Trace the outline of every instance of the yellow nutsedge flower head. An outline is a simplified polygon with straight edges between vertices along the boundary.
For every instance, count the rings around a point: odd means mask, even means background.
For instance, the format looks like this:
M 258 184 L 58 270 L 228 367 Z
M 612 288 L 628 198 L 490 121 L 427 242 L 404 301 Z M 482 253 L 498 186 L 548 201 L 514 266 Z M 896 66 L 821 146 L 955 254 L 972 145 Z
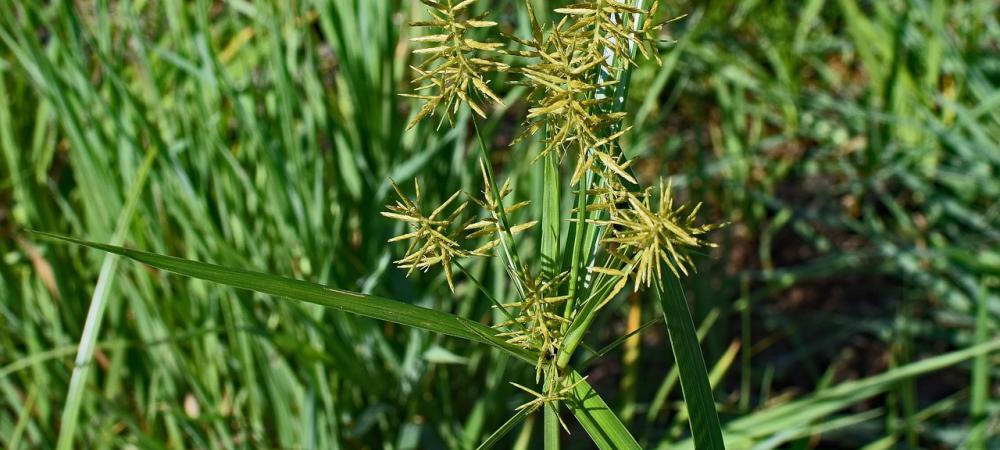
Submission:
M 485 20 L 486 14 L 469 18 L 462 15 L 477 0 L 421 0 L 428 8 L 431 20 L 412 22 L 413 27 L 428 27 L 437 29 L 438 33 L 410 39 L 413 41 L 430 45 L 416 50 L 412 53 L 426 56 L 420 64 L 412 67 L 418 74 L 413 83 L 424 83 L 415 89 L 427 93 L 407 94 L 403 96 L 420 99 L 425 102 L 407 128 L 412 128 L 417 123 L 434 112 L 438 107 L 444 105 L 447 118 L 452 119 L 462 103 L 467 104 L 474 112 L 482 117 L 486 116 L 482 106 L 472 97 L 479 96 L 499 104 L 503 103 L 483 78 L 484 73 L 508 70 L 508 65 L 481 53 L 500 53 L 502 44 L 479 41 L 467 36 L 471 30 L 496 26 L 496 22 Z
M 653 189 L 649 188 L 640 195 L 631 192 L 624 194 L 629 208 L 612 208 L 610 218 L 600 223 L 608 226 L 609 236 L 601 241 L 615 257 L 626 264 L 627 272 L 634 273 L 636 291 L 640 285 L 650 286 L 654 280 L 662 277 L 662 266 L 666 266 L 675 276 L 686 275 L 695 268 L 690 253 L 702 247 L 715 247 L 713 243 L 703 240 L 702 236 L 712 230 L 717 229 L 719 225 L 694 225 L 701 203 L 689 209 L 686 205 L 675 207 L 671 191 L 671 183 L 665 183 L 660 179 L 657 199 L 654 203 Z
M 545 35 L 528 7 L 532 30 L 532 39 L 511 38 L 526 49 L 510 53 L 533 59 L 532 63 L 516 70 L 524 76 L 524 84 L 532 88 L 528 98 L 532 103 L 524 130 L 515 141 L 535 134 L 543 128 L 547 130 L 545 144 L 536 159 L 556 152 L 560 157 L 569 152 L 575 154 L 576 165 L 572 177 L 572 183 L 577 183 L 585 173 L 607 171 L 631 183 L 637 182 L 624 168 L 614 144 L 631 129 L 621 125 L 626 113 L 612 111 L 611 104 L 616 100 L 607 94 L 617 85 L 617 75 L 624 65 L 635 65 L 633 55 L 636 48 L 649 58 L 653 35 L 661 26 L 651 22 L 656 10 L 655 3 L 648 11 L 613 0 L 593 0 L 555 9 L 565 17 Z M 645 15 L 646 19 L 640 24 L 640 17 Z
M 556 12 L 572 18 L 571 25 L 567 28 L 567 32 L 584 34 L 589 40 L 583 50 L 592 53 L 594 58 L 604 60 L 617 59 L 634 65 L 632 49 L 637 47 L 645 57 L 649 59 L 651 45 L 655 38 L 654 33 L 661 28 L 663 24 L 656 24 L 653 20 L 657 10 L 658 1 L 653 1 L 649 10 L 631 6 L 620 0 L 591 0 L 555 9 Z M 637 21 L 644 16 L 645 20 L 641 24 Z
M 467 224 L 456 224 L 469 203 L 463 202 L 446 215 L 445 211 L 460 195 L 461 191 L 456 192 L 430 214 L 425 216 L 421 209 L 421 196 L 419 184 L 415 181 L 415 200 L 411 201 L 399 188 L 395 183 L 389 180 L 399 198 L 395 204 L 387 206 L 388 211 L 382 212 L 383 216 L 408 223 L 412 231 L 393 238 L 388 242 L 410 241 L 404 257 L 394 262 L 400 267 L 408 269 L 407 276 L 417 269 L 424 271 L 435 265 L 441 265 L 450 288 L 454 292 L 454 286 L 451 263 L 456 258 L 471 256 L 485 256 L 481 252 L 464 250 L 458 243 Z
M 525 292 L 522 300 L 501 305 L 506 309 L 515 310 L 517 315 L 513 319 L 495 325 L 495 328 L 514 328 L 499 335 L 507 338 L 508 343 L 530 350 L 538 352 L 539 356 L 536 366 L 536 382 L 540 377 L 545 363 L 556 356 L 562 340 L 562 327 L 569 324 L 569 319 L 561 315 L 558 307 L 569 299 L 569 295 L 558 295 L 559 289 L 569 277 L 569 272 L 564 272 L 548 280 L 534 278 L 525 267 L 519 274 Z

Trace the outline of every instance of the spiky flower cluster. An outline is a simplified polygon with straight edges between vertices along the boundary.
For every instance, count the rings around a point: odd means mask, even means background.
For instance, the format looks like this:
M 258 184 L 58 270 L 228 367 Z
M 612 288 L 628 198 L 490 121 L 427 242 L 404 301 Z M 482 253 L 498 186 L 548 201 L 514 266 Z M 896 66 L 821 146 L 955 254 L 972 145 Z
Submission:
M 382 212 L 383 216 L 408 223 L 411 227 L 411 232 L 391 238 L 389 243 L 406 240 L 410 241 L 404 257 L 394 262 L 400 267 L 408 269 L 407 276 L 417 269 L 425 271 L 436 265 L 442 265 L 450 288 L 454 290 L 451 261 L 461 257 L 474 256 L 485 256 L 485 253 L 464 250 L 457 242 L 462 239 L 462 233 L 469 223 L 456 226 L 455 222 L 467 208 L 468 202 L 461 203 L 448 215 L 444 216 L 446 210 L 460 195 L 461 191 L 455 193 L 428 215 L 424 215 L 421 209 L 422 202 L 419 183 L 415 181 L 415 201 L 411 201 L 394 182 L 390 182 L 399 197 L 395 205 L 387 205 L 388 212 Z
M 404 257 L 394 262 L 398 267 L 408 269 L 407 277 L 416 270 L 426 271 L 437 264 L 442 267 L 450 290 L 455 290 L 452 262 L 460 258 L 490 256 L 489 252 L 500 244 L 500 233 L 509 231 L 511 235 L 528 230 L 538 222 L 532 221 L 508 228 L 498 225 L 497 212 L 504 197 L 510 193 L 509 179 L 500 191 L 500 198 L 494 198 L 488 189 L 484 193 L 485 199 L 469 198 L 476 204 L 482 206 L 487 213 L 485 218 L 472 217 L 462 221 L 469 205 L 468 201 L 463 202 L 447 213 L 448 208 L 464 193 L 457 191 L 428 215 L 423 214 L 421 193 L 419 183 L 414 181 L 415 199 L 411 200 L 394 182 L 390 182 L 398 197 L 395 205 L 389 205 L 382 215 L 409 224 L 411 231 L 390 239 L 389 243 L 410 240 Z M 478 239 L 485 236 L 492 237 L 489 241 L 475 249 L 466 249 L 461 243 Z M 525 201 L 506 208 L 515 211 L 526 206 L 530 203 Z
M 571 180 L 575 185 L 585 172 L 595 170 L 596 163 L 634 184 L 636 180 L 623 168 L 613 144 L 630 129 L 621 125 L 626 113 L 612 110 L 609 106 L 616 98 L 607 94 L 615 90 L 623 65 L 633 64 L 634 49 L 640 49 L 648 58 L 655 34 L 662 26 L 653 22 L 657 2 L 648 11 L 613 0 L 596 0 L 555 9 L 565 17 L 546 35 L 528 6 L 533 33 L 531 39 L 513 39 L 527 49 L 513 53 L 529 58 L 533 62 L 519 70 L 533 89 L 528 99 L 532 102 L 523 136 L 532 135 L 543 129 L 547 132 L 545 145 L 537 157 L 556 152 L 561 156 L 567 153 L 575 154 L 576 163 Z M 646 17 L 640 24 L 640 17 Z
M 438 33 L 412 38 L 413 42 L 433 44 L 432 46 L 417 49 L 413 53 L 426 56 L 418 66 L 411 66 L 418 74 L 413 83 L 423 83 L 415 91 L 427 91 L 420 94 L 403 94 L 406 96 L 423 100 L 424 104 L 408 126 L 410 128 L 442 106 L 450 120 L 462 104 L 466 104 L 481 117 L 485 117 L 485 111 L 476 97 L 480 96 L 494 102 L 503 104 L 501 100 L 488 85 L 484 78 L 484 73 L 507 70 L 508 66 L 489 56 L 500 48 L 502 44 L 481 41 L 468 37 L 472 30 L 494 27 L 498 23 L 484 19 L 487 14 L 467 18 L 464 14 L 477 0 L 467 0 L 456 2 L 452 0 L 421 0 L 429 9 L 430 20 L 413 22 L 411 26 L 435 28 Z
M 510 179 L 506 180 L 500 189 L 495 194 L 490 184 L 485 164 L 480 160 L 480 165 L 484 186 L 481 199 L 471 198 L 483 211 L 487 212 L 486 217 L 468 225 L 465 229 L 470 232 L 467 238 L 472 239 L 487 236 L 494 238 L 475 251 L 480 252 L 486 252 L 499 246 L 506 231 L 515 234 L 527 230 L 537 224 L 535 220 L 512 226 L 508 230 L 500 219 L 501 207 L 505 213 L 511 214 L 529 205 L 530 201 L 523 201 L 504 207 L 501 202 L 511 193 Z
M 540 280 L 530 275 L 529 269 L 525 267 L 521 272 L 524 294 L 521 300 L 504 304 L 500 306 L 519 313 L 516 317 L 510 320 L 496 324 L 495 328 L 512 330 L 498 334 L 507 338 L 507 342 L 538 353 L 538 360 L 536 366 L 536 382 L 540 379 L 546 361 L 555 357 L 562 337 L 562 331 L 569 322 L 567 318 L 562 316 L 558 308 L 569 299 L 569 295 L 559 295 L 560 289 L 569 276 L 568 272 L 561 273 L 550 280 Z
M 617 260 L 624 264 L 624 269 L 616 273 L 621 276 L 633 275 L 635 279 L 635 291 L 641 286 L 650 287 L 654 280 L 662 278 L 662 267 L 666 266 L 675 276 L 688 275 L 694 268 L 691 252 L 704 247 L 712 247 L 716 245 L 701 238 L 706 234 L 717 228 L 715 224 L 699 225 L 694 224 L 702 203 L 697 204 L 688 211 L 687 205 L 674 206 L 671 182 L 664 184 L 661 178 L 656 197 L 651 186 L 640 194 L 621 190 L 616 192 L 612 190 L 604 194 L 612 203 L 603 203 L 599 207 L 607 211 L 609 218 L 594 220 L 595 225 L 605 226 L 608 232 L 602 240 L 606 250 Z M 624 208 L 617 206 L 622 200 L 629 206 Z
M 458 192 L 427 216 L 421 214 L 419 186 L 415 203 L 396 190 L 402 199 L 384 215 L 408 222 L 413 230 L 392 240 L 412 240 L 399 265 L 412 271 L 441 264 L 452 290 L 454 286 L 451 264 L 459 258 L 495 254 L 502 256 L 518 297 L 506 303 L 494 302 L 506 318 L 493 326 L 508 343 L 536 354 L 536 383 L 544 378 L 544 394 L 517 384 L 535 398 L 517 409 L 532 411 L 545 403 L 562 401 L 575 385 L 565 381 L 563 361 L 579 343 L 579 337 L 569 339 L 579 323 L 584 330 L 592 316 L 633 280 L 636 291 L 662 276 L 662 266 L 678 277 L 694 269 L 691 253 L 711 244 L 702 239 L 715 226 L 694 224 L 700 206 L 675 206 L 669 183 L 638 191 L 628 162 L 617 143 L 628 132 L 620 106 L 623 95 L 621 72 L 635 64 L 636 52 L 659 61 L 654 49 L 655 38 L 663 23 L 654 22 L 657 1 L 647 10 L 616 0 L 589 0 L 554 10 L 564 16 L 557 24 L 541 27 L 527 1 L 532 36 L 510 38 L 515 48 L 501 50 L 500 45 L 471 39 L 469 31 L 496 26 L 482 15 L 467 19 L 463 15 L 476 0 L 420 0 L 430 7 L 431 20 L 413 24 L 437 28 L 441 33 L 414 39 L 434 46 L 414 51 L 427 57 L 415 70 L 426 94 L 413 95 L 425 102 L 410 126 L 434 113 L 441 106 L 450 118 L 463 103 L 479 116 L 486 116 L 480 98 L 499 103 L 499 98 L 488 86 L 483 74 L 493 71 L 508 71 L 520 76 L 519 83 L 529 87 L 529 109 L 523 131 L 515 141 L 544 132 L 544 144 L 534 159 L 553 156 L 559 161 L 569 154 L 575 162 L 570 181 L 580 185 L 580 199 L 590 199 L 584 211 L 572 211 L 579 227 L 596 227 L 603 263 L 585 267 L 598 278 L 584 282 L 582 275 L 547 268 L 538 276 L 518 258 L 513 236 L 534 226 L 536 221 L 510 226 L 509 215 L 525 208 L 527 201 L 504 205 L 503 200 L 512 192 L 509 179 L 498 188 L 485 161 L 480 161 L 484 184 L 482 195 L 471 199 L 481 210 L 480 217 L 461 221 L 469 202 L 455 206 L 451 213 L 444 212 L 458 199 Z M 464 249 L 460 242 L 487 237 L 488 241 L 471 250 Z M 494 58 L 518 58 L 525 63 L 512 67 Z M 596 254 L 587 257 L 596 262 Z

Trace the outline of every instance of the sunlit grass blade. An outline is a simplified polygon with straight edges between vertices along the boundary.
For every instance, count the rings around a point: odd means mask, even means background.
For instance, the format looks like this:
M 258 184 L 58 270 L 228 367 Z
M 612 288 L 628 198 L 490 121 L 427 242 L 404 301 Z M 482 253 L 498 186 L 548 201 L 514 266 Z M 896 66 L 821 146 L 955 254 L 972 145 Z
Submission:
M 491 329 L 479 323 L 446 313 L 374 296 L 335 289 L 309 282 L 240 269 L 225 268 L 217 265 L 86 241 L 43 232 L 34 232 L 39 236 L 52 240 L 68 242 L 124 256 L 150 266 L 182 275 L 267 294 L 315 304 L 358 315 L 414 327 L 493 346 L 529 363 L 534 363 L 537 358 L 525 350 L 508 344 Z M 635 440 L 621 422 L 588 383 L 582 381 L 573 391 L 573 398 L 569 407 L 584 428 L 600 448 L 638 448 Z M 570 384 L 583 379 L 577 372 L 567 375 Z
M 95 287 L 81 337 L 61 418 L 61 425 L 57 445 L 58 450 L 67 450 L 72 447 L 80 411 L 82 398 L 84 393 L 94 352 L 113 284 L 119 259 L 117 255 L 107 254 L 103 261 L 97 283 Z M 148 153 L 138 172 L 125 204 L 119 216 L 114 234 L 111 239 L 116 244 L 123 243 L 134 217 L 139 198 L 145 187 L 147 176 L 158 152 L 153 150 Z

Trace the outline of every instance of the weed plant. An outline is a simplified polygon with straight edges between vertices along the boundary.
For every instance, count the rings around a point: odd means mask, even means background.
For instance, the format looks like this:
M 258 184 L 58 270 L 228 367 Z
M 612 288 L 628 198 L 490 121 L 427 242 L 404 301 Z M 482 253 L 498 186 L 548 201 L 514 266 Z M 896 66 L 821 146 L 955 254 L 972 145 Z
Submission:
M 545 165 L 546 176 L 540 199 L 543 204 L 542 219 L 512 226 L 509 215 L 528 205 L 527 200 L 504 206 L 504 198 L 510 193 L 509 180 L 501 188 L 494 180 L 487 147 L 473 121 L 480 144 L 484 191 L 470 199 L 482 209 L 466 215 L 468 201 L 456 205 L 459 191 L 426 215 L 417 184 L 413 201 L 393 183 L 400 200 L 382 215 L 407 223 L 411 231 L 389 241 L 410 240 L 405 256 L 395 262 L 410 273 L 440 265 L 450 288 L 455 289 L 452 265 L 461 258 L 500 256 L 517 295 L 513 301 L 499 302 L 479 285 L 506 319 L 494 325 L 499 337 L 535 356 L 535 382 L 544 384 L 542 392 L 514 383 L 534 398 L 516 408 L 519 413 L 510 423 L 546 406 L 546 447 L 558 447 L 557 421 L 569 432 L 558 413 L 558 404 L 567 400 L 584 379 L 569 379 L 567 371 L 570 360 L 598 313 L 634 279 L 634 288 L 660 286 L 665 272 L 674 279 L 694 267 L 689 253 L 707 245 L 700 237 L 715 227 L 694 225 L 698 209 L 675 205 L 668 185 L 633 193 L 636 180 L 629 172 L 630 162 L 622 155 L 617 141 L 630 129 L 624 125 L 623 99 L 613 95 L 635 65 L 637 49 L 648 58 L 654 54 L 661 25 L 655 21 L 656 2 L 647 10 L 616 1 L 600 0 L 554 9 L 563 18 L 554 24 L 539 24 L 530 3 L 525 4 L 530 23 L 530 37 L 511 37 L 508 45 L 470 38 L 470 32 L 497 26 L 486 14 L 467 16 L 476 1 L 422 0 L 432 20 L 412 24 L 433 29 L 430 34 L 412 40 L 433 45 L 413 51 L 426 57 L 416 68 L 420 94 L 408 95 L 424 102 L 409 127 L 432 116 L 440 107 L 450 122 L 463 105 L 485 119 L 483 102 L 503 103 L 484 79 L 489 71 L 509 72 L 520 76 L 515 82 L 527 87 L 530 106 L 521 137 L 541 132 L 546 136 L 532 161 Z M 694 434 L 700 448 L 723 448 L 705 369 L 684 300 L 677 298 L 680 314 L 667 320 L 675 343 L 694 349 L 693 354 L 677 353 L 685 392 L 698 409 L 691 414 Z M 520 257 L 515 235 L 540 224 L 542 236 L 536 264 L 525 263 Z M 576 188 L 575 210 L 560 211 L 564 160 L 576 161 L 568 182 Z M 599 443 L 618 447 L 636 445 L 632 439 Z M 486 236 L 489 240 L 476 248 L 462 245 Z M 574 229 L 564 235 L 560 231 L 567 220 L 573 220 Z M 500 61 L 501 56 L 517 57 L 510 63 Z M 562 248 L 570 249 L 563 265 Z

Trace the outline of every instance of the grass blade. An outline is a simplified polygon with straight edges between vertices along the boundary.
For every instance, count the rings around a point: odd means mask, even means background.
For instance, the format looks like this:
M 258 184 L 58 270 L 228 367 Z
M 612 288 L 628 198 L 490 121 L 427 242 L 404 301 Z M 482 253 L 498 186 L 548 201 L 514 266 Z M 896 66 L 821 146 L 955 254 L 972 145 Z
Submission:
M 485 325 L 443 312 L 378 297 L 330 288 L 314 283 L 241 269 L 228 268 L 212 264 L 134 250 L 122 247 L 85 241 L 64 236 L 36 231 L 37 235 L 47 239 L 72 243 L 116 254 L 156 268 L 186 276 L 332 308 L 341 311 L 418 328 L 493 346 L 532 364 L 538 359 L 525 350 L 508 344 Z M 566 404 L 600 449 L 639 449 L 638 444 L 625 427 L 591 386 L 584 381 L 573 390 L 573 399 Z M 583 379 L 580 374 L 573 372 L 567 376 L 571 384 Z
M 769 408 L 729 422 L 726 426 L 727 440 L 736 448 L 750 448 L 754 441 L 767 438 L 779 432 L 790 432 L 798 428 L 810 426 L 813 422 L 864 399 L 880 394 L 891 388 L 897 382 L 946 368 L 981 355 L 987 355 L 1000 351 L 1000 338 L 992 340 L 960 350 L 936 356 L 896 368 L 881 374 L 862 379 L 842 383 L 800 399 Z M 676 445 L 663 444 L 657 448 L 692 448 L 692 442 L 687 441 Z
M 97 340 L 110 294 L 119 258 L 115 255 L 109 254 L 104 258 L 98 280 L 94 290 L 81 337 L 61 419 L 61 426 L 57 443 L 57 450 L 68 450 L 72 447 L 84 391 Z M 119 216 L 112 242 L 120 244 L 124 241 L 135 211 L 149 171 L 155 159 L 156 150 L 148 152 L 145 160 L 139 170 L 128 198 Z
M 970 413 L 972 421 L 972 429 L 969 436 L 969 448 L 986 448 L 987 404 L 990 395 L 989 368 L 987 354 L 983 353 L 976 356 L 973 362 L 971 384 L 972 393 L 970 407 Z M 988 314 L 989 297 L 986 287 L 981 287 L 976 298 L 978 304 L 977 308 L 975 327 L 975 342 L 980 345 L 987 342 Z
M 134 250 L 122 247 L 85 241 L 49 233 L 33 232 L 38 235 L 50 239 L 68 242 L 120 255 L 151 266 L 178 274 L 239 288 L 315 304 L 358 315 L 414 327 L 493 346 L 526 361 L 534 363 L 538 359 L 526 351 L 508 344 L 489 327 L 448 313 L 412 305 L 375 296 L 334 289 L 314 283 L 253 271 L 224 267 L 212 264 Z
M 567 406 L 587 433 L 598 447 L 603 450 L 614 450 L 637 449 L 641 448 L 635 439 L 620 420 L 604 401 L 602 397 L 587 382 L 581 382 L 573 390 L 571 398 L 565 402 Z M 582 377 L 577 371 L 572 371 L 567 376 L 567 383 L 577 383 Z
M 655 292 L 663 311 L 667 326 L 670 343 L 679 372 L 682 391 L 689 414 L 689 421 L 696 449 L 706 449 L 715 450 L 724 448 L 721 427 L 716 410 L 705 362 L 700 349 L 696 332 L 679 279 L 668 272 L 664 280 L 658 280 Z
M 559 251 L 560 231 L 560 177 L 558 157 L 551 153 L 544 157 L 544 169 L 542 201 L 542 215 L 541 220 L 542 232 L 540 254 L 541 254 L 543 275 L 548 279 L 552 279 L 559 273 L 561 266 Z M 544 449 L 549 450 L 558 450 L 560 434 L 559 411 L 559 402 L 550 402 L 544 406 L 544 419 L 543 423 L 544 437 Z
M 519 411 L 493 433 L 481 444 L 477 448 L 477 450 L 485 450 L 491 448 L 512 429 L 526 418 L 530 413 L 529 409 L 523 409 Z
M 553 277 L 560 272 L 561 266 L 559 251 L 560 235 L 560 181 L 559 162 L 557 156 L 550 153 L 544 157 L 544 170 L 541 227 L 542 228 L 541 247 L 540 251 L 542 258 L 543 273 L 548 277 Z

